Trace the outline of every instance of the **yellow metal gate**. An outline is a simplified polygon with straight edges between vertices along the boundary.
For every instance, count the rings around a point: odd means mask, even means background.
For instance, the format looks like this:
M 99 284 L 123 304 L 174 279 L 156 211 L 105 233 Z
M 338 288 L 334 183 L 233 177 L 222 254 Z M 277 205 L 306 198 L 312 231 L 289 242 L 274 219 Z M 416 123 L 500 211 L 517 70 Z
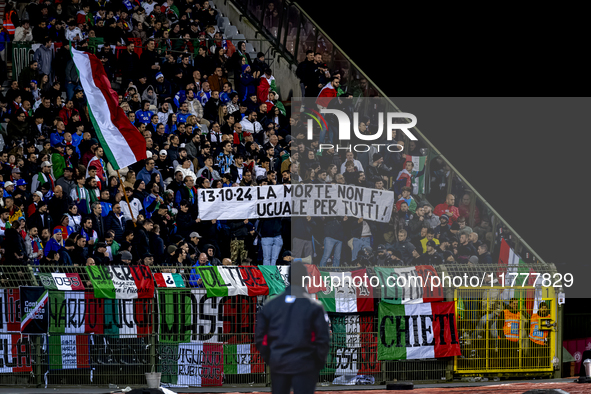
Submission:
M 456 312 L 462 355 L 454 358 L 454 372 L 458 374 L 479 375 L 486 373 L 507 373 L 552 372 L 556 346 L 557 308 L 554 289 L 550 287 L 537 288 L 529 287 L 521 287 L 513 289 L 499 288 L 478 289 L 472 288 L 457 288 L 454 292 Z

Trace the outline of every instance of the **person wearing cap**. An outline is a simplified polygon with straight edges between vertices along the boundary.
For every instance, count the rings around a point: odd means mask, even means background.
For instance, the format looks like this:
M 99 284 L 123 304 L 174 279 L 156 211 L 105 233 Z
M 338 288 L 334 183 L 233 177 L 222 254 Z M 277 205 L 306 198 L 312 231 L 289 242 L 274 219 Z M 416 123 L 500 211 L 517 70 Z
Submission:
M 15 193 L 14 193 L 17 198 L 20 194 L 20 197 L 23 201 L 25 206 L 29 204 L 29 203 L 32 199 L 31 193 L 27 190 L 27 182 L 23 179 L 18 179 L 15 183 L 16 188 L 15 189 Z
M 14 184 L 12 181 L 8 181 L 4 183 L 4 197 L 11 197 L 14 191 Z
M 199 242 L 202 237 L 198 233 L 194 231 L 189 234 L 189 245 L 194 251 L 195 252 L 190 254 L 195 254 L 200 255 L 200 251 L 198 247 Z
M 374 183 L 380 180 L 384 181 L 386 184 L 388 181 L 388 176 L 392 173 L 392 168 L 387 167 L 384 163 L 384 154 L 380 152 L 373 154 L 372 161 L 368 167 L 367 172 L 367 176 L 369 179 L 369 181 Z M 413 212 L 415 210 L 410 210 Z M 360 129 L 361 132 L 361 126 Z
M 70 167 L 65 167 L 63 171 L 63 176 L 56 180 L 56 187 L 61 186 L 66 196 L 71 196 L 72 189 L 77 185 L 73 178 L 74 169 Z
M 131 253 L 128 251 L 123 251 L 115 257 L 120 257 L 120 262 L 124 265 L 128 265 L 128 266 L 132 264 L 133 257 Z
M 426 252 L 420 256 L 418 260 L 421 265 L 430 265 L 435 266 L 443 263 L 442 257 L 437 253 L 438 248 L 436 243 L 434 240 L 426 241 Z
M 91 257 L 95 260 L 96 265 L 104 265 L 102 266 L 110 265 L 111 262 L 109 258 L 107 250 L 107 246 L 105 242 L 97 242 L 96 247 Z
M 439 225 L 434 228 L 436 238 L 440 239 L 446 236 L 452 236 L 451 231 L 450 233 L 449 218 L 446 214 L 444 214 L 439 217 Z
M 329 326 L 329 318 L 321 304 L 313 300 L 308 296 L 304 281 L 304 277 L 308 275 L 305 266 L 300 262 L 295 262 L 291 264 L 289 279 L 290 284 L 283 293 L 267 301 L 257 315 L 255 330 L 255 343 L 264 361 L 268 364 L 270 369 L 273 393 L 289 393 L 292 387 L 295 394 L 313 394 L 320 371 L 324 366 L 329 352 L 330 335 Z

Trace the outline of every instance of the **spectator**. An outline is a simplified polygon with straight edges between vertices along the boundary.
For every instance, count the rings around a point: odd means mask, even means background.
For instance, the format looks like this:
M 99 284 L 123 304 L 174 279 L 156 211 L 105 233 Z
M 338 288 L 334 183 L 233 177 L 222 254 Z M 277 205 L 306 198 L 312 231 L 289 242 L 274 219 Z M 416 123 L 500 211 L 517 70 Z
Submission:
M 444 214 L 448 216 L 449 224 L 452 225 L 459 217 L 459 212 L 458 208 L 454 206 L 455 198 L 453 194 L 448 194 L 446 198 L 446 202 L 438 205 L 435 207 L 434 214 L 440 216 Z

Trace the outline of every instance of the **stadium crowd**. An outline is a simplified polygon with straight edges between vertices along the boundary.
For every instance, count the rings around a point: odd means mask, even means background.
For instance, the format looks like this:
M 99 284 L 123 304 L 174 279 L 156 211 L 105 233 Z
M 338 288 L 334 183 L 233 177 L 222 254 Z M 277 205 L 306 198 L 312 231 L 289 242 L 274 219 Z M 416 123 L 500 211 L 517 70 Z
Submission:
M 73 0 L 60 3 L 7 4 L 1 40 L 40 43 L 33 60 L 0 96 L 0 120 L 5 123 L 4 148 L 0 154 L 0 251 L 3 265 L 71 265 L 143 264 L 177 267 L 226 264 L 288 264 L 292 259 L 309 257 L 320 266 L 356 264 L 401 265 L 434 264 L 453 261 L 462 264 L 493 263 L 484 237 L 491 231 L 490 219 L 478 211 L 470 215 L 470 194 L 440 195 L 434 206 L 412 194 L 413 181 L 426 169 L 408 166 L 405 155 L 425 155 L 419 143 L 411 142 L 405 153 L 320 151 L 318 140 L 334 142 L 335 136 L 320 129 L 317 141 L 305 140 L 305 117 L 280 101 L 280 81 L 276 81 L 263 53 L 252 59 L 244 42 L 227 41 L 217 26 L 218 13 L 207 0 L 127 1 L 123 3 Z M 281 184 L 286 183 L 333 183 L 394 190 L 397 202 L 389 224 L 348 217 L 307 217 L 206 221 L 199 220 L 197 198 L 199 189 Z M 94 130 L 79 76 L 70 53 L 70 44 L 81 50 L 95 52 L 118 94 L 119 104 L 145 139 L 148 158 L 115 172 Z M 330 70 L 320 54 L 310 50 L 296 71 L 305 97 L 317 97 L 317 105 L 348 107 L 352 94 L 342 90 L 340 70 Z M 433 160 L 429 172 L 436 185 L 446 171 L 441 161 Z M 372 133 L 369 117 L 360 119 L 359 130 Z M 1 63 L 5 71 L 7 52 L 3 51 Z

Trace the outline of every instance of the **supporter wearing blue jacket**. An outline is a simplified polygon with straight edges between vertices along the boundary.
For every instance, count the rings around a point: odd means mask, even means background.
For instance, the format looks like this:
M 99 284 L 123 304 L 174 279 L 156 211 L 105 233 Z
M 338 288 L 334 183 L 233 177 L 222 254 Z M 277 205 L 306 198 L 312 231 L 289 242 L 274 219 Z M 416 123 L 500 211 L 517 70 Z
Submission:
M 136 117 L 136 121 L 139 121 L 140 123 L 149 124 L 154 113 L 153 112 L 149 110 L 150 105 L 148 101 L 146 100 L 142 100 L 142 110 L 140 110 L 136 111 L 135 115 Z
M 242 66 L 242 72 L 240 76 L 240 86 L 239 95 L 244 102 L 251 94 L 256 94 L 255 80 L 251 73 L 251 67 L 247 64 Z
M 205 253 L 201 253 L 199 257 L 198 263 L 193 266 L 190 272 L 190 278 L 189 283 L 191 287 L 195 287 L 202 288 L 204 287 L 202 282 L 201 277 L 197 272 L 195 268 L 201 266 L 212 266 L 208 259 L 207 255 Z

